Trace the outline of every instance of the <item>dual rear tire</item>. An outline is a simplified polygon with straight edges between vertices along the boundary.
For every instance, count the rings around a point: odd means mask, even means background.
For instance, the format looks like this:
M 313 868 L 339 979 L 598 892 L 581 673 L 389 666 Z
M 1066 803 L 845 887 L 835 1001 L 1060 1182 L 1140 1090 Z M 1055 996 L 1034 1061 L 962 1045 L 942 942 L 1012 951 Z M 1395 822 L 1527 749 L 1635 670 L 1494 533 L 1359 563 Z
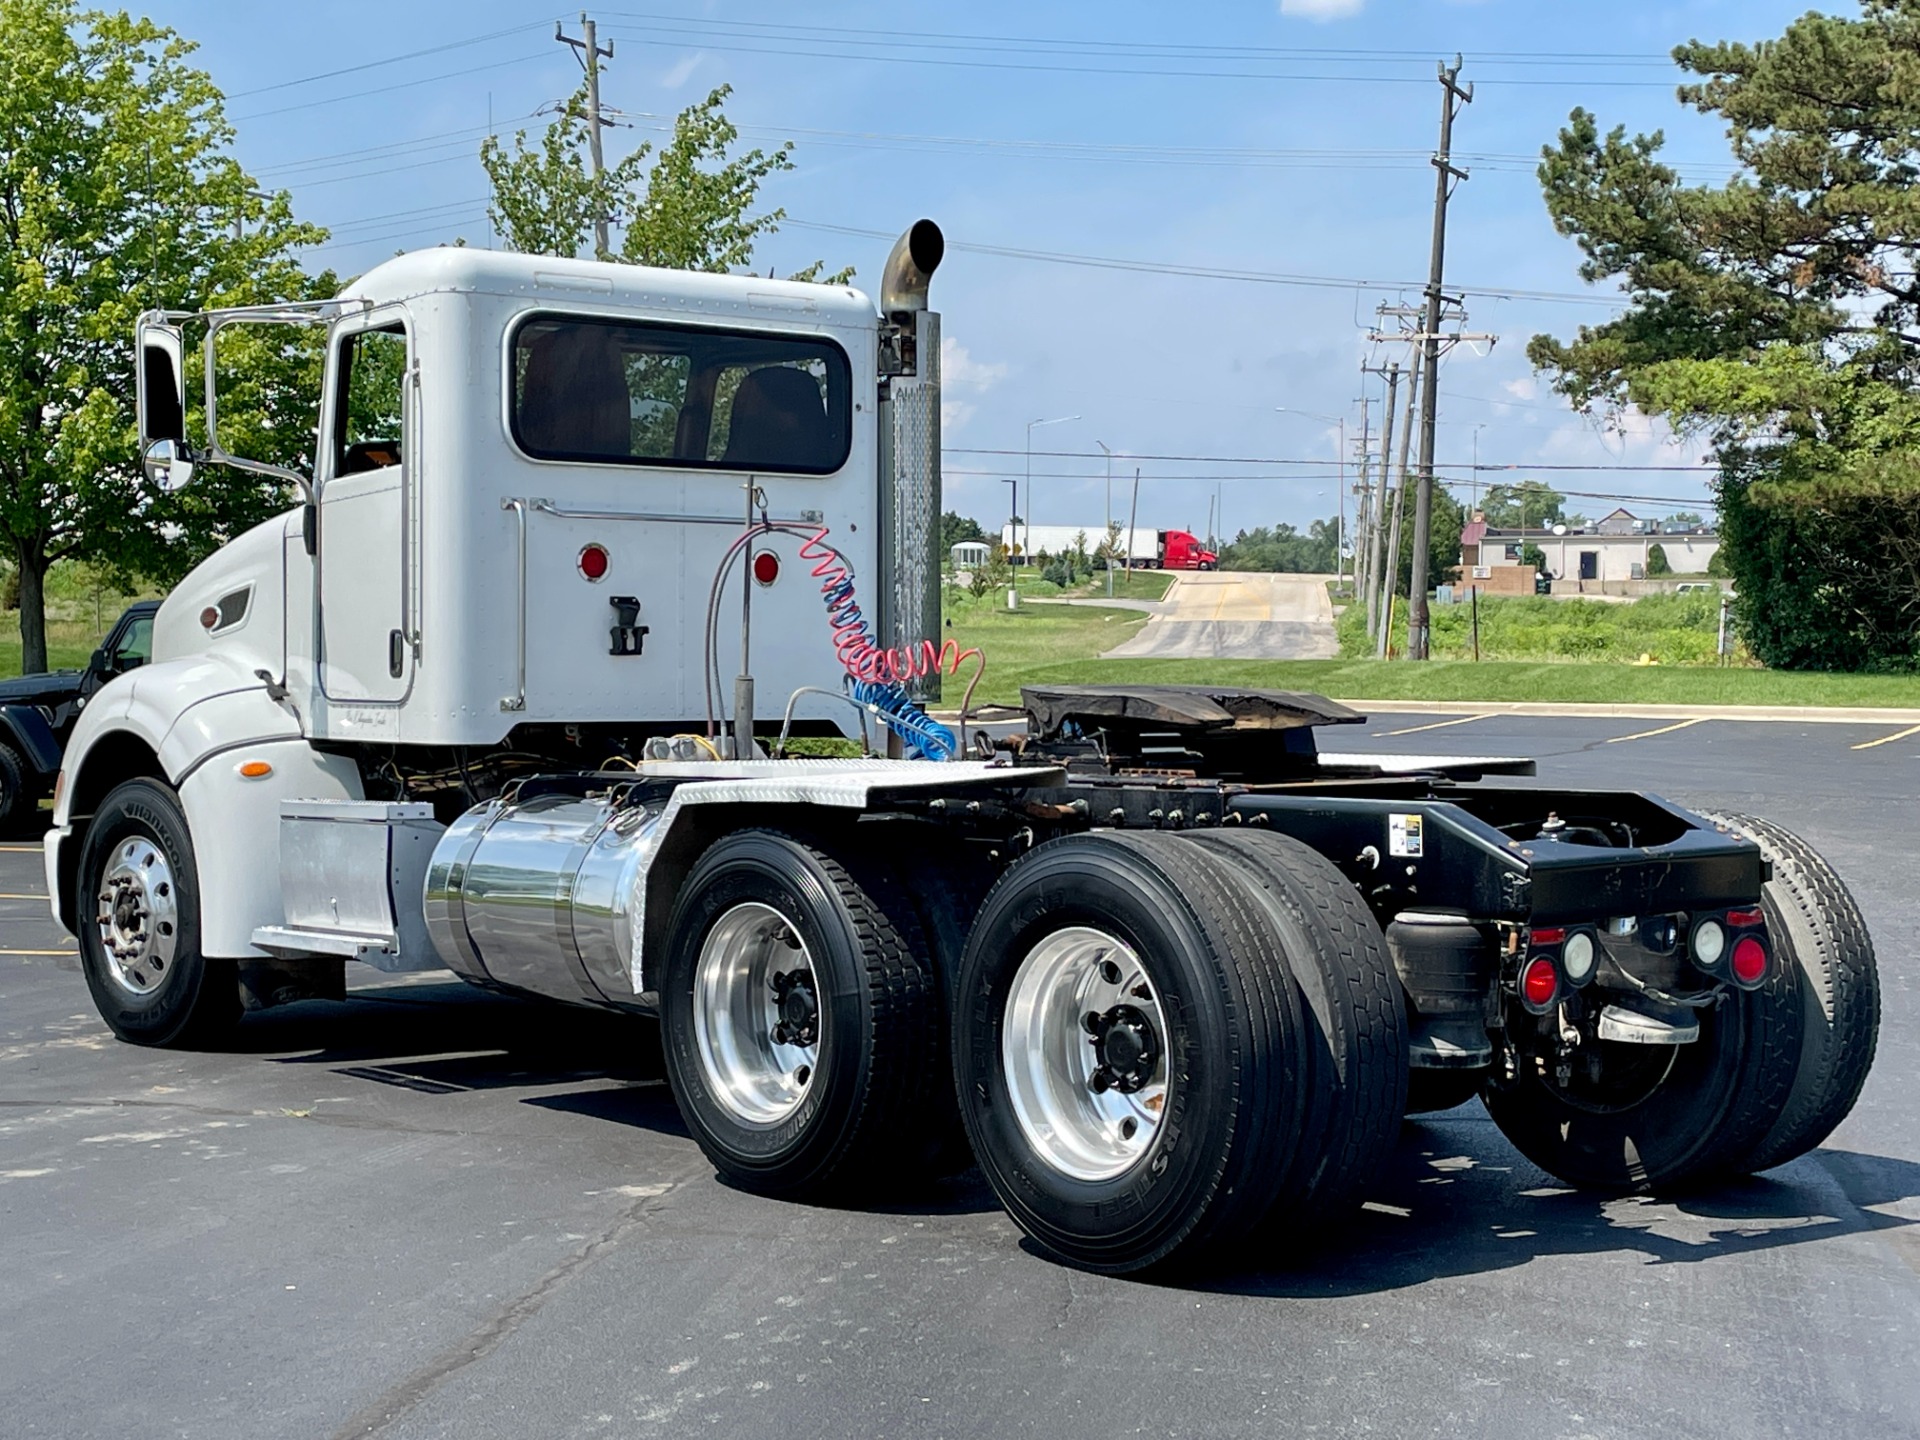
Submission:
M 723 1177 L 749 1190 L 792 1198 L 838 1198 L 896 1188 L 953 1166 L 955 1104 L 973 1155 L 1007 1211 L 1045 1249 L 1085 1267 L 1119 1273 L 1221 1255 L 1285 1218 L 1322 1215 L 1352 1200 L 1389 1153 L 1406 1091 L 1405 1015 L 1379 930 L 1343 878 L 1317 854 L 1283 837 L 1097 833 L 1055 841 L 1016 861 L 977 904 L 963 954 L 952 955 L 961 928 L 929 914 L 977 899 L 976 879 L 955 861 L 935 879 L 852 841 L 757 831 L 722 839 L 693 868 L 670 919 L 661 997 L 668 1072 L 685 1122 Z M 950 1018 L 932 956 L 958 969 Z

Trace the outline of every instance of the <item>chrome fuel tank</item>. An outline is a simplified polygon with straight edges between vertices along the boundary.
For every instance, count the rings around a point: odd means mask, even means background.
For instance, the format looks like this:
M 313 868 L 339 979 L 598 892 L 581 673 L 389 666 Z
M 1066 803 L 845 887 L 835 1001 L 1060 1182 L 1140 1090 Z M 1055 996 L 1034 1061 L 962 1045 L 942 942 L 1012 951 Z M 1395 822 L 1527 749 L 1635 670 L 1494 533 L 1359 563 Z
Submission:
M 447 966 L 471 981 L 572 1001 L 634 1003 L 632 915 L 661 805 L 591 796 L 545 793 L 522 800 L 507 797 L 475 808 L 455 822 L 439 840 L 429 865 L 425 891 L 426 920 L 434 945 Z

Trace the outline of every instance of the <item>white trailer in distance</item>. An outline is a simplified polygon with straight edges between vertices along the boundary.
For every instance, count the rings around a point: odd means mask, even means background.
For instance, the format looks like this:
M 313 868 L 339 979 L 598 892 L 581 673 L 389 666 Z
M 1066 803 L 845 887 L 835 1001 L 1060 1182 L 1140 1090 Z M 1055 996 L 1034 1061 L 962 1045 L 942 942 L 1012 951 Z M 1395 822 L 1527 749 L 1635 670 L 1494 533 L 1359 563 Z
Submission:
M 852 289 L 443 248 L 386 262 L 323 305 L 143 317 L 137 339 L 142 443 L 153 484 L 175 490 L 213 462 L 261 469 L 301 501 L 211 556 L 163 604 L 150 663 L 101 689 L 68 745 L 44 856 L 54 912 L 75 935 L 96 1007 L 120 1038 L 152 1045 L 215 1045 L 246 1009 L 341 993 L 346 962 L 395 972 L 442 967 L 487 988 L 658 1017 L 674 1096 L 703 1151 L 733 1182 L 778 1196 L 864 1196 L 977 1161 L 1016 1221 L 1057 1256 L 1114 1272 L 1191 1261 L 1261 1234 L 1291 1245 L 1359 1199 L 1393 1145 L 1402 1114 L 1480 1094 L 1505 1133 L 1543 1168 L 1583 1186 L 1659 1188 L 1778 1164 L 1819 1143 L 1850 1107 L 1871 1062 L 1878 1002 L 1871 946 L 1844 886 L 1806 846 L 1764 821 L 1693 815 L 1648 796 L 1479 785 L 1480 773 L 1529 764 L 1322 755 L 1315 731 L 1360 718 L 1318 697 L 1202 686 L 1029 689 L 1030 734 L 995 746 L 935 723 L 915 702 L 974 661 L 942 643 L 938 612 L 939 324 L 926 299 L 943 241 L 923 220 L 893 248 L 874 303 Z M 327 358 L 312 472 L 279 471 L 225 450 L 219 419 L 220 336 L 258 324 L 318 326 Z M 863 733 L 878 723 L 896 759 L 764 759 L 757 737 Z M 186 326 L 203 332 L 203 400 L 186 404 Z

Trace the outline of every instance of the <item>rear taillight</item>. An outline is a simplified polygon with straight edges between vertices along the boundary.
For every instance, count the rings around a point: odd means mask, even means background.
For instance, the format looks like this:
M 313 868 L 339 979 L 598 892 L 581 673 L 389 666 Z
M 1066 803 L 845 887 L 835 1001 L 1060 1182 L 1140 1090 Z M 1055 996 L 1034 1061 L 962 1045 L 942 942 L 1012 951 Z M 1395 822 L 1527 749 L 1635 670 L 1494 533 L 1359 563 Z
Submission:
M 1552 1006 L 1559 993 L 1560 979 L 1558 968 L 1552 960 L 1543 956 L 1536 956 L 1528 961 L 1522 972 L 1520 991 L 1522 1002 L 1533 1013 L 1543 1013 Z
M 1756 988 L 1765 980 L 1768 968 L 1769 954 L 1765 943 L 1756 936 L 1748 935 L 1741 937 L 1733 947 L 1730 966 L 1732 977 L 1736 983 L 1746 988 Z
M 1726 921 L 1729 926 L 1737 929 L 1761 927 L 1765 921 L 1762 909 L 1757 907 L 1727 911 Z

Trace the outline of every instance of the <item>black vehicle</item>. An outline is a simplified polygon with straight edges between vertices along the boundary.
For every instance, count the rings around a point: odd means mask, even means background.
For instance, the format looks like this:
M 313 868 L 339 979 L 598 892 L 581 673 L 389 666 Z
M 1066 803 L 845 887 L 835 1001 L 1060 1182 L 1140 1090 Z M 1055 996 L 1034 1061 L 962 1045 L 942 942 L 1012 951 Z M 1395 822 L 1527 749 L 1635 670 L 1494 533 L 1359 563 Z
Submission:
M 66 669 L 0 680 L 0 832 L 16 833 L 29 826 L 41 799 L 50 793 L 68 739 L 79 715 L 91 696 L 110 679 L 144 664 L 151 656 L 153 623 L 160 601 L 139 601 L 126 609 L 83 670 Z

